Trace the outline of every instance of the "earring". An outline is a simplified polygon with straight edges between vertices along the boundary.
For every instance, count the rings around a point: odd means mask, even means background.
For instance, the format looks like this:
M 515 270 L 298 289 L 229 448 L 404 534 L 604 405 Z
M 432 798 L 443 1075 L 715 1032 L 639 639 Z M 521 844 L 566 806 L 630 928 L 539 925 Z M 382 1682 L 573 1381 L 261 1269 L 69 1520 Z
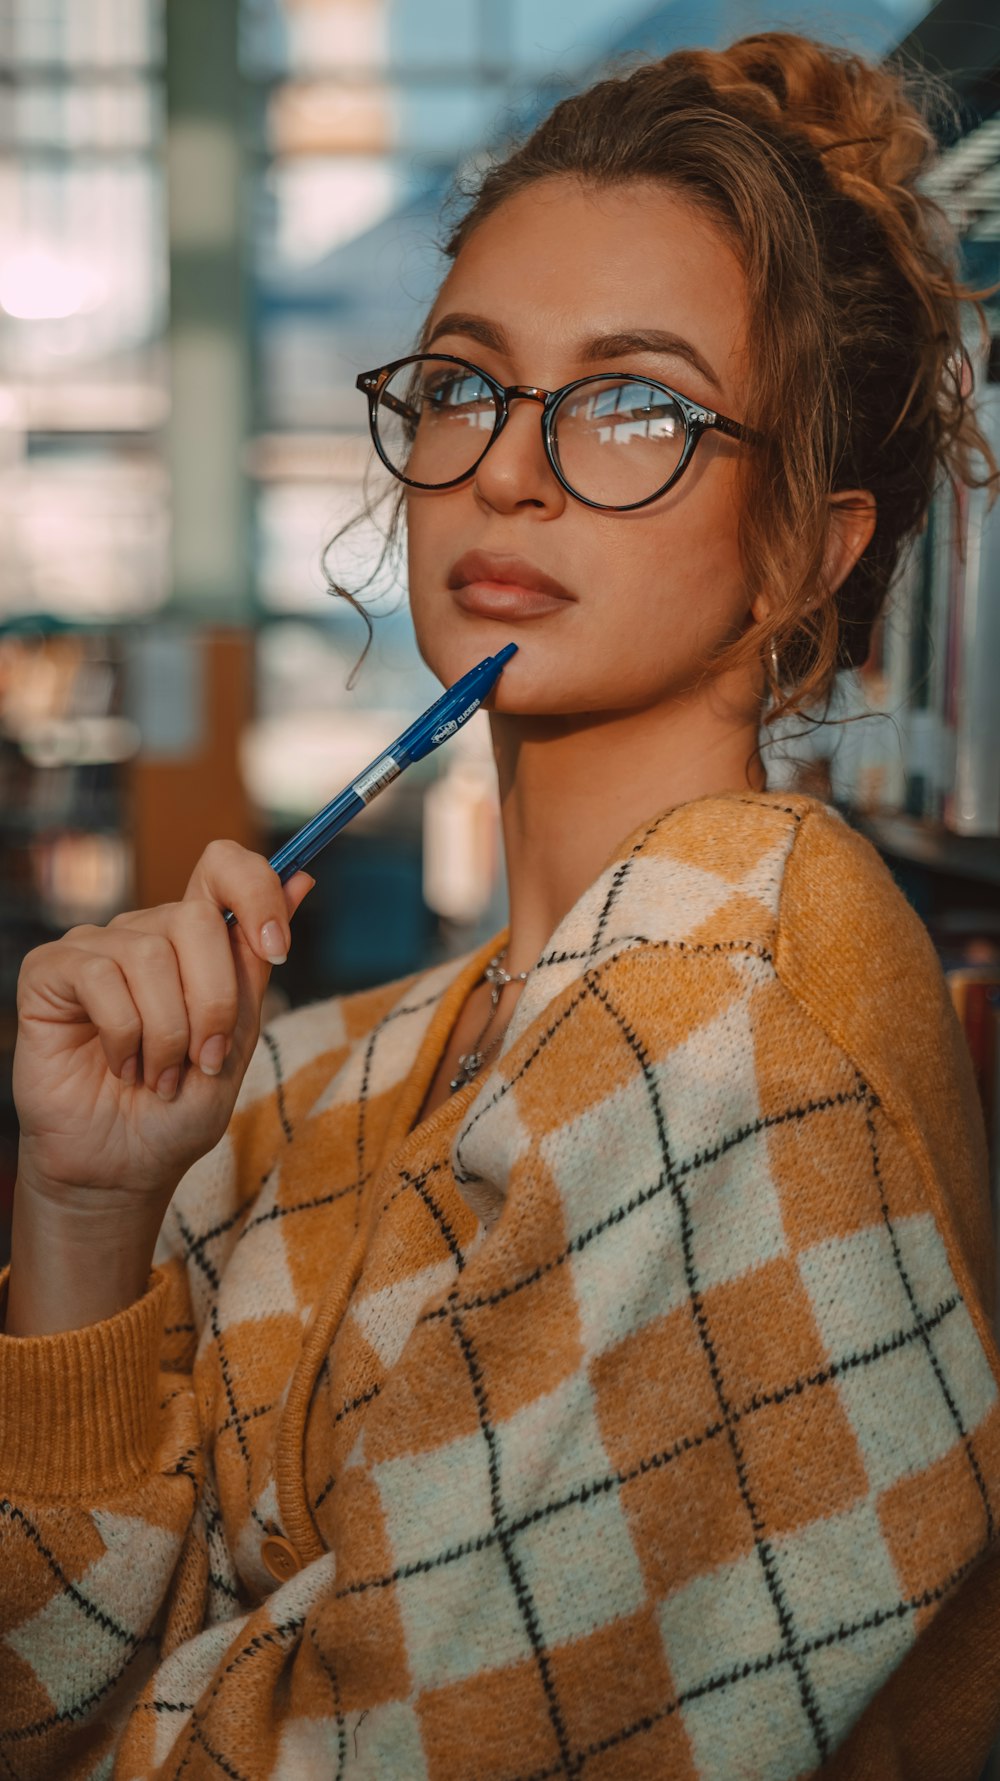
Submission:
M 773 677 L 776 685 L 780 685 L 780 675 L 778 659 L 776 648 L 772 640 L 770 647 L 770 655 Z

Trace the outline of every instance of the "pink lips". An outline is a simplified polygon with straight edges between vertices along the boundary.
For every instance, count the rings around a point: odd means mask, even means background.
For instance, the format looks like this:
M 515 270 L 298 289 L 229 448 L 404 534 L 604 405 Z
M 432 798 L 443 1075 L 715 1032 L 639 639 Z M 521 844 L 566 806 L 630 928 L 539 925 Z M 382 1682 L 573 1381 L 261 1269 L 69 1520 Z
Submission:
M 456 594 L 457 603 L 465 610 L 482 615 L 504 619 L 525 618 L 551 612 L 575 600 L 575 596 L 560 583 L 520 557 L 474 550 L 464 554 L 454 565 L 447 584 Z

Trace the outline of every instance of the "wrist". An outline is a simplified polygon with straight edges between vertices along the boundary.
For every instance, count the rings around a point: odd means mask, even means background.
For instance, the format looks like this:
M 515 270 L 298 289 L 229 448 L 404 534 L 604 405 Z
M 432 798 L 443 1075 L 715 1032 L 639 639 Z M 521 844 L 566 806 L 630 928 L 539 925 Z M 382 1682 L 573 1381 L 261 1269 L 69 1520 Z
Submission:
M 9 1335 L 40 1335 L 81 1328 L 107 1319 L 142 1297 L 147 1290 L 156 1240 L 169 1197 L 157 1205 L 98 1192 L 68 1201 L 55 1197 L 45 1183 L 19 1177 L 14 1195 L 10 1272 L 5 1330 Z

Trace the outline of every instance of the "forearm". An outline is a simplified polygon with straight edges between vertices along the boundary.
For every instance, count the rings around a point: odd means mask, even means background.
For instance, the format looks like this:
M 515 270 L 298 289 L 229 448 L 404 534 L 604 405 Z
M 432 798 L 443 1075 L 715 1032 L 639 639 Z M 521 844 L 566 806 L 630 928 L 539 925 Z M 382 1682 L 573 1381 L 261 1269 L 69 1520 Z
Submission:
M 110 1318 L 142 1297 L 147 1288 L 154 1246 L 165 1206 L 135 1208 L 111 1201 L 84 1208 L 57 1204 L 20 1179 L 14 1197 L 11 1260 L 4 1331 L 13 1336 L 37 1336 L 83 1328 Z

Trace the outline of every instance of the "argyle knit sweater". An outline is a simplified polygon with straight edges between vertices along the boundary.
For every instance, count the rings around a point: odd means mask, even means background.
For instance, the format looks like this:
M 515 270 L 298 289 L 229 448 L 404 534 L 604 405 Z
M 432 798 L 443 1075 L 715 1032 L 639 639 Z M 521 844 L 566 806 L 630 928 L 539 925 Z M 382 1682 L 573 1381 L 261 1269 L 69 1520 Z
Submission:
M 418 1113 L 460 1007 L 498 941 L 414 979 L 283 1014 L 262 1036 L 226 1136 L 177 1187 L 143 1298 L 107 1321 L 65 1334 L 0 1340 L 0 1776 L 7 1778 L 479 1781 L 722 1781 L 803 1777 L 976 1781 L 1000 1722 L 1000 1359 L 991 1329 L 995 1284 L 983 1122 L 964 1039 L 930 940 L 871 845 L 817 798 L 765 792 L 704 797 L 665 811 L 628 837 L 553 934 L 519 1001 L 496 1064 L 421 1122 Z

